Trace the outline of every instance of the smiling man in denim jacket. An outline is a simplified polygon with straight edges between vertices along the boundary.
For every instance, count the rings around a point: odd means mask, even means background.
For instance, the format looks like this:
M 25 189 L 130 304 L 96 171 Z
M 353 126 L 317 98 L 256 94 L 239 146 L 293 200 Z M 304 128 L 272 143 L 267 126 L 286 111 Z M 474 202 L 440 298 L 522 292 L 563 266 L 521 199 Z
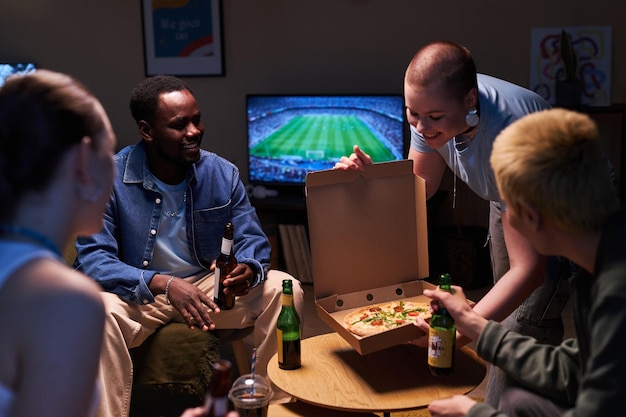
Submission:
M 276 352 L 275 323 L 281 307 L 282 280 L 293 277 L 280 271 L 269 271 L 270 246 L 247 196 L 236 167 L 224 159 L 200 148 L 204 132 L 200 110 L 191 90 L 182 80 L 171 76 L 154 76 L 140 83 L 131 93 L 130 108 L 142 139 L 138 144 L 124 148 L 114 157 L 118 171 L 110 201 L 105 212 L 104 228 L 99 234 L 77 239 L 77 267 L 101 284 L 107 315 L 100 371 L 103 390 L 99 416 L 124 417 L 128 415 L 132 382 L 132 364 L 128 349 L 139 346 L 158 328 L 170 322 L 183 322 L 203 330 L 243 328 L 254 325 L 253 339 L 257 350 L 257 370 L 264 375 L 269 358 Z M 221 311 L 213 301 L 214 281 L 214 262 L 219 253 L 224 226 L 228 221 L 234 224 L 234 252 L 239 264 L 225 281 L 226 291 L 238 295 L 234 309 Z M 302 290 L 299 284 L 294 286 L 294 300 L 302 315 Z

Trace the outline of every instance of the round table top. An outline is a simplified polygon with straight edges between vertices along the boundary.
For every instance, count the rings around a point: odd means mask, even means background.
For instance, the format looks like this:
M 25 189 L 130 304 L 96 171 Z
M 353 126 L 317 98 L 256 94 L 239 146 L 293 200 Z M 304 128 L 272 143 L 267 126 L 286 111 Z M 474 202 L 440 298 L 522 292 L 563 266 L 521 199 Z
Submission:
M 404 344 L 362 356 L 356 351 L 337 333 L 329 333 L 302 340 L 301 344 L 302 358 L 302 367 L 296 370 L 283 370 L 278 367 L 277 354 L 268 363 L 268 375 L 274 384 L 297 399 L 316 405 L 333 409 L 351 411 L 392 412 L 426 407 L 433 400 L 459 394 L 466 394 L 478 385 L 484 378 L 486 371 L 484 363 L 473 350 L 466 347 L 457 350 L 455 354 L 454 371 L 450 376 L 434 377 L 428 370 L 426 349 Z

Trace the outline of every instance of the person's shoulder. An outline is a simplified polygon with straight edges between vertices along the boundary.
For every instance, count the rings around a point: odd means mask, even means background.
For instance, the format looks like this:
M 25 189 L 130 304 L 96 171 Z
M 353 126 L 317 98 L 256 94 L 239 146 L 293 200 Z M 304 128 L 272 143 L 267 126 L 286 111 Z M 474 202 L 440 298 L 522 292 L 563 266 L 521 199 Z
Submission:
M 600 241 L 598 248 L 598 258 L 597 262 L 603 265 L 611 265 L 622 273 L 626 271 L 626 253 L 623 249 L 626 245 L 626 207 L 622 207 L 611 214 L 607 219 L 601 230 Z M 621 282 L 626 286 L 626 280 L 620 279 Z
M 120 160 L 128 158 L 132 153 L 136 153 L 137 152 L 143 148 L 143 146 L 140 146 L 142 142 L 125 146 L 118 151 L 114 156 L 115 159 Z
M 103 300 L 98 285 L 83 274 L 68 267 L 57 260 L 43 258 L 29 263 L 22 269 L 13 289 L 14 301 L 10 301 L 10 312 L 14 319 L 9 328 L 17 346 L 21 346 L 25 355 L 45 357 L 50 360 L 55 357 L 63 359 L 67 356 L 64 351 L 80 346 L 82 351 L 75 356 L 97 352 L 101 342 L 104 329 L 105 313 Z
M 508 84 L 514 84 L 501 78 L 490 75 L 483 73 L 478 73 L 477 76 L 477 80 L 479 85 L 482 84 L 487 84 L 485 85 L 494 84 L 499 84 L 503 83 Z
M 616 246 L 621 249 L 626 242 L 626 207 L 620 207 L 607 216 L 600 230 L 601 248 L 608 246 L 608 248 L 612 248 Z M 626 252 L 623 252 L 624 259 L 626 259 Z M 605 242 L 609 243 L 604 244 Z
M 512 90 L 532 93 L 533 95 L 537 94 L 527 88 L 513 82 L 499 78 L 489 75 L 481 73 L 477 75 L 477 79 L 479 86 L 489 87 L 494 88 L 498 90 Z
M 550 108 L 550 104 L 541 96 L 532 90 L 509 81 L 485 74 L 478 74 L 477 79 L 480 92 L 484 100 L 488 103 L 498 103 L 500 108 L 503 106 L 512 109 L 517 109 L 523 114 L 533 111 Z
M 219 169 L 238 170 L 237 166 L 232 162 L 225 158 L 213 152 L 201 149 L 201 155 L 197 165 L 204 167 L 209 167 L 213 169 Z
M 43 258 L 32 262 L 22 268 L 20 279 L 23 283 L 21 293 L 24 298 L 29 298 L 33 308 L 39 309 L 41 313 L 46 313 L 47 317 L 57 319 L 61 318 L 72 321 L 72 315 L 79 311 L 83 314 L 103 315 L 103 305 L 99 286 L 92 280 L 80 272 L 73 269 L 54 259 Z
M 5 283 L 2 289 L 2 304 L 0 310 L 10 312 L 11 320 L 2 327 L 11 335 L 15 343 L 27 347 L 32 353 L 39 350 L 43 340 L 47 349 L 54 349 L 55 345 L 66 347 L 70 344 L 80 343 L 87 338 L 95 343 L 101 339 L 104 326 L 104 303 L 98 285 L 83 274 L 68 267 L 58 260 L 50 258 L 39 258 L 29 262 L 16 270 L 10 280 Z
M 144 181 L 144 167 L 146 156 L 145 145 L 143 141 L 141 141 L 135 144 L 126 146 L 114 155 L 114 162 L 117 168 L 116 184 L 127 183 L 136 183 Z
M 126 163 L 136 145 L 128 145 L 119 150 L 114 156 L 114 162 L 119 165 L 122 165 Z

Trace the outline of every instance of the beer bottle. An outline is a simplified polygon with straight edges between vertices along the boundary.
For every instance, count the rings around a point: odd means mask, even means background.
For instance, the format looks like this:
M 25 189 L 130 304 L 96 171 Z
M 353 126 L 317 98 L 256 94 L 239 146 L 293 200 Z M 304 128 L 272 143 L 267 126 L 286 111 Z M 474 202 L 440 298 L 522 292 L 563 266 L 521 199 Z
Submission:
M 278 360 L 279 368 L 289 370 L 300 368 L 301 364 L 301 335 L 300 320 L 294 307 L 293 296 L 292 280 L 286 278 L 282 283 L 283 288 L 282 297 L 282 308 L 277 321 L 278 353 Z
M 205 416 L 210 417 L 225 417 L 229 410 L 229 403 L 228 394 L 230 386 L 230 374 L 232 366 L 231 362 L 224 359 L 216 361 L 213 365 L 213 372 L 206 397 L 205 402 Z
M 237 264 L 237 261 L 233 253 L 233 239 L 234 229 L 232 223 L 228 222 L 225 226 L 221 246 L 221 251 L 216 261 L 214 293 L 214 301 L 221 309 L 228 310 L 233 308 L 235 303 L 235 296 L 232 294 L 225 294 L 223 281 L 229 273 L 230 274 Z
M 439 302 L 439 309 L 431 316 L 428 343 L 428 365 L 432 374 L 437 376 L 448 375 L 452 372 L 455 348 L 456 336 L 456 332 L 454 320 L 443 305 Z M 440 274 L 439 290 L 451 292 L 451 278 L 449 273 Z

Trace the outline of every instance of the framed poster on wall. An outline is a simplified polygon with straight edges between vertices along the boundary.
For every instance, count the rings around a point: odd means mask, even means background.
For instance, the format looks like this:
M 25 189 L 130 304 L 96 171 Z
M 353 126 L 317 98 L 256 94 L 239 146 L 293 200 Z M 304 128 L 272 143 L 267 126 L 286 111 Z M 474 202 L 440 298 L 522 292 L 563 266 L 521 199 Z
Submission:
M 147 76 L 162 74 L 181 76 L 215 76 L 224 75 L 221 6 L 221 0 L 141 0 L 145 62 L 145 71 Z
M 583 26 L 579 27 L 567 27 L 535 28 L 531 29 L 530 80 L 530 88 L 542 96 L 552 104 L 556 104 L 555 83 L 558 79 L 563 79 L 564 65 L 560 52 L 560 34 L 563 29 L 571 36 L 571 42 L 577 58 L 577 75 L 582 82 L 583 87 L 582 96 L 582 104 L 592 106 L 607 106 L 611 104 L 611 81 L 612 31 L 610 26 Z

